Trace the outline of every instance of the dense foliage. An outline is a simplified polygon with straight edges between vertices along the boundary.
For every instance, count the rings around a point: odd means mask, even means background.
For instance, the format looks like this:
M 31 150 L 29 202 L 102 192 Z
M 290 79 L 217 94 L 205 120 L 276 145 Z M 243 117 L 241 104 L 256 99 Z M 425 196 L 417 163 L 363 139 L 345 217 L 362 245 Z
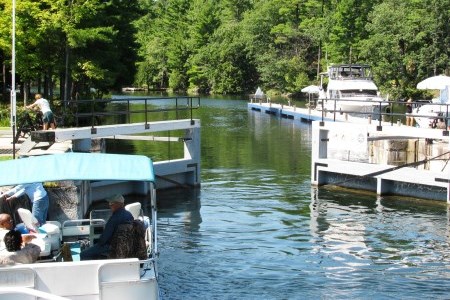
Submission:
M 429 76 L 450 72 L 449 62 L 450 36 L 450 0 L 167 0 L 19 0 L 16 7 L 17 71 L 24 94 L 32 83 L 39 86 L 47 96 L 51 97 L 54 86 L 60 86 L 60 99 L 72 99 L 77 96 L 85 97 L 93 90 L 101 94 L 131 84 L 157 89 L 171 89 L 175 91 L 185 91 L 240 94 L 255 90 L 257 86 L 285 94 L 297 94 L 304 86 L 317 82 L 319 73 L 332 63 L 367 63 L 373 65 L 376 82 L 384 92 L 398 98 L 417 93 L 414 87 L 421 80 Z M 0 60 L 7 71 L 10 67 L 11 39 L 11 0 L 0 0 Z
M 16 0 L 16 73 L 22 94 L 29 94 L 31 85 L 37 85 L 40 92 L 51 99 L 56 85 L 60 87 L 60 98 L 71 99 L 78 97 L 85 97 L 94 89 L 100 94 L 132 82 L 135 73 L 136 51 L 137 47 L 133 22 L 141 16 L 138 3 L 131 0 L 127 1 L 113 0 L 108 1 L 96 0 Z M 11 38 L 12 0 L 0 0 L 0 60 L 8 71 L 11 67 Z M 5 82 L 11 82 L 8 77 L 8 72 L 3 77 Z

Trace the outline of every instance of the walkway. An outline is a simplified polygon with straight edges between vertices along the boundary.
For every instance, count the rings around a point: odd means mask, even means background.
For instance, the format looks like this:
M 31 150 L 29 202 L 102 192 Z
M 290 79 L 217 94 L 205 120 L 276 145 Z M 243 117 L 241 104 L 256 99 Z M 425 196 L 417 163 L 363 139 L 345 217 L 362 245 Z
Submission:
M 0 130 L 0 156 L 12 156 L 13 152 L 13 148 L 12 139 L 13 141 L 12 134 L 12 130 Z M 17 151 L 21 144 L 16 144 L 16 151 Z M 19 142 L 23 142 L 24 140 L 25 139 L 20 138 Z
M 51 144 L 46 142 L 38 143 L 32 142 L 29 135 L 25 137 L 19 137 L 19 141 L 15 145 L 16 157 L 22 155 L 36 155 L 49 154 L 62 153 L 70 151 L 72 147 L 72 141 L 67 141 Z M 0 130 L 0 156 L 12 156 L 14 147 L 13 146 L 12 130 Z

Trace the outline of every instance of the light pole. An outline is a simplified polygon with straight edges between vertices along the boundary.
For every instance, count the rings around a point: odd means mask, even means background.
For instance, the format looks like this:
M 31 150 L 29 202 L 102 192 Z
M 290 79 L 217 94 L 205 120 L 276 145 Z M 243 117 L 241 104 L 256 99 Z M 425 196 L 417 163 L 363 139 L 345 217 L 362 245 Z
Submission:
M 16 120 L 16 113 L 17 115 L 16 106 L 16 98 L 15 65 L 15 11 L 16 5 L 15 0 L 12 0 L 12 50 L 11 71 L 12 75 L 11 92 L 11 119 L 10 121 L 12 129 L 13 137 L 13 159 L 15 159 L 15 142 Z

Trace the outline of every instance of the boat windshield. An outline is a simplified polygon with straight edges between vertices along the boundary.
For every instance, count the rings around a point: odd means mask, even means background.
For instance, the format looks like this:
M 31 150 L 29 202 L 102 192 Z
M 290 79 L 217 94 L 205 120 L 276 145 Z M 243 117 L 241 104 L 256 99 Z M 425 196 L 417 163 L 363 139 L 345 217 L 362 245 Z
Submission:
M 363 65 L 338 65 L 340 66 L 331 67 L 329 73 L 330 79 L 371 79 L 372 77 L 371 69 L 369 66 Z

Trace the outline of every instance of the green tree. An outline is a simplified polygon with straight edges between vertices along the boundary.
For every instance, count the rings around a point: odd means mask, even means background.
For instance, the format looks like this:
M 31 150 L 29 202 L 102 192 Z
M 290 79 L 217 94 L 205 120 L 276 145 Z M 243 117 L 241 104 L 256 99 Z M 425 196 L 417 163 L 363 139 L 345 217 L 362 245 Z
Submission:
M 267 89 L 274 89 L 286 93 L 293 93 L 297 92 L 308 83 L 308 63 L 305 63 L 307 58 L 311 57 L 310 50 L 315 42 L 300 28 L 301 18 L 302 6 L 300 1 L 288 0 L 274 0 L 272 1 L 258 1 L 253 10 L 246 13 L 243 22 L 244 31 L 250 55 L 255 57 L 257 64 L 257 69 L 260 76 L 260 84 Z
M 370 22 L 366 25 L 369 34 L 362 44 L 362 56 L 374 66 L 374 72 L 377 82 L 381 83 L 382 88 L 396 97 L 405 97 L 415 93 L 415 86 L 419 81 L 432 74 L 435 69 L 444 72 L 448 67 L 448 47 L 442 47 L 436 40 L 440 32 L 439 28 L 445 27 L 442 22 L 436 22 L 436 11 L 430 2 L 401 0 L 403 1 L 387 0 L 376 6 L 370 17 Z
M 84 1 L 72 0 L 39 1 L 21 0 L 16 3 L 16 66 L 18 77 L 21 83 L 38 82 L 43 82 L 43 93 L 53 99 L 53 88 L 58 81 L 60 86 L 64 86 L 65 76 L 70 76 L 70 87 L 72 95 L 88 95 L 91 87 L 104 92 L 114 89 L 133 80 L 135 69 L 136 52 L 134 20 L 140 15 L 139 3 L 135 1 L 129 1 L 111 0 L 107 1 L 91 0 Z M 5 56 L 11 52 L 11 0 L 0 0 L 0 24 L 0 48 L 5 55 L 3 62 L 10 67 L 10 57 Z
M 347 63 L 358 62 L 360 59 L 360 42 L 368 36 L 365 26 L 367 22 L 369 14 L 377 1 L 357 0 L 341 0 L 332 2 L 335 8 L 331 15 L 332 25 L 329 35 L 329 46 L 330 56 L 333 57 L 335 63 Z
M 223 1 L 218 5 L 211 1 L 197 1 L 202 5 L 202 9 L 197 11 L 192 19 L 191 36 L 196 46 L 192 47 L 189 72 L 191 88 L 195 87 L 200 91 L 210 91 L 221 94 L 232 93 L 234 94 L 246 92 L 249 86 L 253 86 L 255 81 L 256 72 L 252 58 L 248 54 L 245 41 L 242 38 L 242 30 L 239 21 L 243 13 L 249 6 L 249 1 Z M 195 20 L 204 20 L 211 19 L 208 26 L 201 21 Z M 195 38 L 199 36 L 203 38 Z
M 161 88 L 170 88 L 174 90 L 186 90 L 189 84 L 187 75 L 187 61 L 190 54 L 188 44 L 189 39 L 188 32 L 188 21 L 187 16 L 190 6 L 190 1 L 186 0 L 166 0 L 162 1 L 147 1 L 145 4 L 147 14 L 139 20 L 138 25 L 140 32 L 137 36 L 141 48 L 139 53 L 142 59 L 138 64 L 139 74 L 138 82 L 148 81 L 150 86 L 158 86 Z

